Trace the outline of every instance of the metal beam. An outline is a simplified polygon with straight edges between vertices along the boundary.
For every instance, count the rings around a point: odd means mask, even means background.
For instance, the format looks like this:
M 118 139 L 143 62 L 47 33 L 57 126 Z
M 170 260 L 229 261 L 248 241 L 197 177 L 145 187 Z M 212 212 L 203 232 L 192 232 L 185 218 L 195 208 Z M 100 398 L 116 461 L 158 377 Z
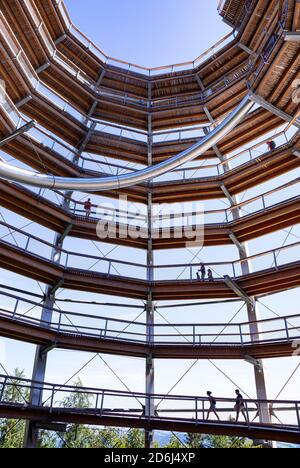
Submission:
M 232 207 L 236 205 L 235 200 L 233 196 L 231 195 L 229 191 L 225 185 L 226 184 L 221 184 L 220 187 L 223 192 L 224 193 L 226 197 L 229 201 Z
M 230 232 L 229 235 L 230 238 L 237 248 L 238 248 L 240 255 L 241 258 L 246 258 L 247 256 L 247 251 L 245 245 L 240 242 L 237 238 L 235 234 L 232 232 Z
M 47 62 L 35 70 L 37 74 L 39 74 L 46 70 L 47 69 L 51 66 L 51 63 L 49 62 Z
M 256 103 L 278 117 L 287 122 L 290 123 L 293 121 L 293 117 L 283 111 L 267 101 L 262 97 L 254 94 L 253 92 L 249 92 L 249 96 L 252 101 Z M 300 121 L 296 120 L 293 124 L 294 125 L 299 129 L 300 129 Z
M 64 34 L 58 38 L 54 41 L 54 44 L 57 46 L 63 42 L 67 37 L 67 34 Z
M 197 83 L 198 81 L 199 86 L 202 91 L 206 91 L 204 90 L 206 89 L 203 83 L 198 74 L 196 76 Z
M 56 349 L 57 346 L 55 342 L 51 342 L 51 343 L 48 344 L 50 345 L 45 346 L 41 349 L 41 353 L 45 355 L 46 354 L 47 354 L 53 350 Z
M 249 297 L 246 293 L 232 278 L 227 275 L 224 277 L 225 281 L 225 282 L 229 288 L 233 290 L 239 297 L 245 301 L 245 303 L 253 308 L 255 308 L 255 301 Z
M 300 42 L 300 31 L 294 32 L 296 31 L 286 31 L 284 35 L 284 40 L 288 42 Z
M 61 235 L 58 240 L 58 244 L 62 244 L 65 239 L 69 234 L 71 231 L 73 227 L 73 224 L 69 224 L 62 234 Z
M 204 108 L 203 107 L 205 113 L 211 124 L 214 124 L 215 122 L 215 121 L 212 116 L 209 110 L 205 105 Z
M 250 56 L 259 57 L 259 55 L 255 52 L 249 48 L 244 44 L 240 42 L 238 45 L 241 49 L 250 55 Z
M 245 358 L 244 358 L 246 362 L 258 369 L 259 368 L 261 368 L 261 360 L 255 359 L 254 357 L 247 355 L 246 354 Z
M 18 109 L 22 107 L 30 101 L 32 100 L 32 95 L 29 95 L 25 97 L 16 103 L 15 102 L 15 107 Z
M 64 282 L 64 279 L 61 279 L 57 281 L 53 287 L 50 287 L 49 292 L 48 290 L 49 298 L 52 300 L 54 298 L 55 294 L 59 288 L 63 286 Z
M 298 150 L 296 150 L 292 153 L 299 158 L 300 158 L 300 151 Z
M 19 136 L 27 132 L 32 128 L 35 127 L 36 123 L 33 119 L 32 121 L 26 124 L 10 134 L 10 135 L 0 140 L 0 147 L 1 147 L 8 143 L 12 141 Z
M 66 433 L 67 429 L 67 424 L 63 423 L 36 423 L 36 428 L 39 430 L 54 431 L 52 432 Z

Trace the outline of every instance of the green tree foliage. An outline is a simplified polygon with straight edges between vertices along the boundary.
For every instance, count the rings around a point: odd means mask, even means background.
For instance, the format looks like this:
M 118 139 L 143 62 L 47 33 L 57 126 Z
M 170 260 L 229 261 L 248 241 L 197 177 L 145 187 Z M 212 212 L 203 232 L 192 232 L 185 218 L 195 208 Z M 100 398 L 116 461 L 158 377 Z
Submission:
M 172 433 L 170 440 L 167 445 L 164 446 L 164 448 L 173 449 L 179 449 L 183 448 L 183 444 L 180 441 L 179 437 L 177 437 L 173 434 Z
M 145 446 L 145 436 L 144 431 L 137 429 L 132 429 L 126 434 L 125 434 L 123 439 L 124 441 L 124 448 L 144 448 Z
M 247 439 L 227 436 L 206 436 L 205 439 L 205 443 L 208 449 L 209 448 L 226 449 L 230 448 L 245 449 L 256 448 L 260 448 L 253 444 L 253 442 Z
M 184 442 L 187 447 L 193 449 L 201 448 L 205 448 L 204 443 L 205 445 L 205 438 L 200 434 L 188 433 L 185 437 L 185 438 Z
M 25 421 L 21 421 L 4 419 L 0 419 L 0 448 L 22 448 L 25 428 Z M 5 389 L 2 401 L 9 403 L 19 404 L 23 404 L 28 400 L 29 392 L 25 389 L 21 389 L 14 385 L 18 383 L 18 378 L 24 378 L 24 372 L 19 370 L 20 369 L 15 369 L 14 375 L 16 378 L 16 380 L 11 380 Z

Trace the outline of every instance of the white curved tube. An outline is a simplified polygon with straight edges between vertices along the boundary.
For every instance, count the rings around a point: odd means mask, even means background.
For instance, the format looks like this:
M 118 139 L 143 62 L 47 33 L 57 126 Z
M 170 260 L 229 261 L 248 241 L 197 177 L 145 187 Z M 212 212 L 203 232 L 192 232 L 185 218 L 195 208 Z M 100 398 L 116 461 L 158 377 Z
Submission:
M 23 183 L 29 185 L 44 188 L 90 192 L 112 190 L 118 189 L 139 184 L 155 178 L 169 172 L 198 157 L 217 144 L 229 133 L 235 128 L 248 113 L 254 104 L 248 94 L 243 100 L 229 116 L 211 132 L 193 146 L 179 154 L 154 166 L 143 169 L 133 174 L 132 173 L 119 176 L 113 176 L 98 178 L 72 178 L 58 177 L 51 175 L 47 175 L 21 169 L 0 161 L 0 178 L 10 181 Z

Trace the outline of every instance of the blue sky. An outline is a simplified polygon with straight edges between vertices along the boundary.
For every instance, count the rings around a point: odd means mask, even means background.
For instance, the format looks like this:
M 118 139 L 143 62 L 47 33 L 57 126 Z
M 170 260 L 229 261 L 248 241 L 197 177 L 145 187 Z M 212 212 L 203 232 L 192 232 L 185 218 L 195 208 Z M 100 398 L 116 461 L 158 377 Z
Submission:
M 230 29 L 221 19 L 217 12 L 217 1 L 190 0 L 77 0 L 65 0 L 74 23 L 108 55 L 147 67 L 155 67 L 194 59 L 228 33 Z
M 217 1 L 189 0 L 121 0 L 65 0 L 75 24 L 100 47 L 109 55 L 145 66 L 153 67 L 194 59 L 227 33 L 229 29 L 217 14 Z M 209 362 L 199 362 L 176 389 L 175 393 L 203 395 L 212 385 L 217 395 L 231 397 L 234 393 L 235 385 L 222 376 Z M 61 383 L 70 377 L 93 356 L 89 354 L 57 350 L 50 352 L 46 380 Z M 241 306 L 240 304 L 216 307 L 170 310 L 163 312 L 170 322 L 209 322 L 227 322 Z M 35 346 L 1 339 L 0 346 L 0 359 L 11 373 L 15 367 L 24 368 L 29 378 L 31 373 Z M 105 356 L 106 360 L 129 386 L 133 391 L 144 391 L 144 360 Z M 123 390 L 122 385 L 108 370 L 103 361 L 97 358 L 80 374 L 86 385 Z M 189 361 L 158 361 L 156 365 L 157 382 L 156 392 L 167 392 L 173 384 L 192 363 Z M 270 360 L 266 364 L 268 374 L 270 397 L 274 397 L 296 366 L 298 359 L 288 359 Z M 223 361 L 216 364 L 252 396 L 255 396 L 253 373 L 251 366 L 244 362 Z M 299 313 L 298 307 L 299 290 L 263 299 L 264 303 L 282 315 Z M 282 244 L 286 237 L 286 232 L 280 232 L 252 242 L 249 245 L 251 253 L 268 249 Z M 2 283 L 10 284 L 39 293 L 40 289 L 35 282 L 18 277 L 12 273 L 0 270 Z M 202 253 L 205 261 L 231 260 L 237 256 L 235 247 L 207 249 Z M 68 239 L 65 244 L 67 249 L 98 254 L 96 248 L 87 241 Z M 107 297 L 60 290 L 61 297 L 105 301 Z M 140 262 L 143 254 L 119 247 L 113 255 L 114 258 L 133 258 Z M 290 398 L 298 397 L 299 373 L 285 390 L 283 397 Z M 24 226 L 27 221 L 1 208 L 1 214 L 9 223 Z M 38 234 L 49 241 L 53 239 L 53 233 L 34 225 L 27 229 L 30 233 Z M 190 253 L 179 251 L 172 254 L 172 260 L 187 263 L 192 260 Z M 110 314 L 120 318 L 120 310 L 104 310 L 95 308 L 94 313 L 101 315 Z M 264 190 L 268 189 L 280 180 L 282 184 L 290 176 L 282 176 L 273 183 L 264 185 Z M 135 311 L 122 311 L 122 319 L 133 319 Z M 211 209 L 220 208 L 223 202 L 216 201 L 205 204 Z M 171 252 L 161 253 L 158 262 L 167 262 Z M 260 309 L 262 317 L 274 317 L 263 305 Z M 235 321 L 247 321 L 246 313 L 243 309 Z M 246 197 L 253 196 L 261 191 L 262 187 L 249 190 Z M 111 249 L 107 246 L 101 245 L 102 250 L 106 253 Z M 300 237 L 299 226 L 292 231 Z M 295 171 L 294 177 L 299 176 L 300 171 Z M 78 199 L 82 198 L 82 194 L 75 194 Z M 290 243 L 298 239 L 288 238 Z M 131 305 L 135 301 L 126 301 Z M 114 302 L 122 301 L 115 298 Z

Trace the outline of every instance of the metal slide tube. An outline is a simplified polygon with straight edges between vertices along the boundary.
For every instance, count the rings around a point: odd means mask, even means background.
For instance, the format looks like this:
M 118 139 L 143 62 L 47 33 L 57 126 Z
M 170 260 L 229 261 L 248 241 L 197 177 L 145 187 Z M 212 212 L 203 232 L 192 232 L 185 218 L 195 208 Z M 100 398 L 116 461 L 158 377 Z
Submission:
M 0 178 L 15 182 L 20 182 L 28 185 L 53 189 L 92 192 L 118 189 L 139 184 L 155 178 L 169 172 L 190 161 L 200 156 L 214 146 L 236 127 L 249 112 L 254 104 L 249 95 L 247 95 L 232 113 L 220 124 L 215 129 L 193 146 L 179 154 L 154 166 L 148 167 L 133 174 L 132 173 L 119 176 L 96 178 L 68 178 L 42 174 L 18 168 L 0 161 Z

